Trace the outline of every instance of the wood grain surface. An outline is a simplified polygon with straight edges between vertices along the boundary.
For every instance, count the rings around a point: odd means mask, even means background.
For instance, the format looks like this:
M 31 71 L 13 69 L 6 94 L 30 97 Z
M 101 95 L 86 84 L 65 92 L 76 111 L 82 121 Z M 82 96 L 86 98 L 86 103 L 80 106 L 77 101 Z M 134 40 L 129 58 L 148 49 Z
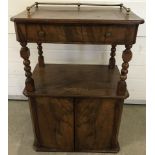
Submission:
M 34 129 L 35 141 L 34 146 L 37 151 L 66 151 L 73 152 L 71 151 L 89 152 L 119 152 L 118 135 L 119 129 L 122 111 L 123 105 L 123 100 L 112 99 L 86 98 L 76 99 L 78 98 L 63 98 L 57 97 L 59 98 L 47 97 L 30 97 L 30 107 L 32 120 Z
M 16 34 L 17 32 L 17 40 L 20 42 L 51 43 L 68 43 L 95 44 L 134 44 L 135 42 L 137 31 L 138 26 L 136 25 L 124 25 L 118 24 L 114 25 L 110 24 L 109 25 L 105 24 L 101 25 L 97 24 L 73 24 L 75 23 L 69 24 L 40 24 L 31 24 L 33 23 L 27 24 L 19 23 L 15 23 L 15 24 L 17 28 Z
M 47 149 L 51 149 L 54 151 L 73 151 L 74 149 L 74 135 L 73 108 L 73 99 L 64 98 L 58 99 L 59 98 L 36 97 L 35 99 L 31 97 L 31 101 L 30 103 L 33 115 L 32 116 L 33 120 L 35 120 L 34 124 L 35 128 L 36 138 L 38 140 L 36 144 L 34 144 L 38 147 L 43 147 Z
M 124 98 L 128 97 L 128 93 L 126 90 L 125 95 L 117 95 L 117 84 L 120 79 L 120 74 L 118 69 L 116 65 L 114 69 L 109 69 L 109 67 L 108 66 L 100 65 L 87 65 L 55 64 L 46 64 L 45 67 L 40 67 L 37 65 L 34 71 L 32 76 L 35 82 L 36 91 L 32 92 L 27 92 L 25 89 L 25 95 L 32 96 L 45 96 L 66 97 L 90 97 L 111 98 Z
M 75 128 L 76 126 L 75 135 L 76 135 L 75 150 L 86 151 L 101 151 L 110 149 L 113 150 L 112 145 L 113 128 L 114 126 L 115 104 L 116 100 L 108 99 L 83 99 L 79 99 L 76 101 L 75 108 Z

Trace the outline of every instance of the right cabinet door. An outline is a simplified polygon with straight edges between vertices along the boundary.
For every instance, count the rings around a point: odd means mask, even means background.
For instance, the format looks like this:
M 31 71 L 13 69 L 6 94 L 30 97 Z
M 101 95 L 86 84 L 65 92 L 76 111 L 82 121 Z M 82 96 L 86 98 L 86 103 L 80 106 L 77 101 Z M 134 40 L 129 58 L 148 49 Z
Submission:
M 117 139 L 121 115 L 122 112 L 123 100 L 117 99 L 77 99 L 75 102 L 75 107 L 74 105 L 75 111 L 75 151 L 82 151 L 103 152 L 115 152 L 119 151 L 119 147 Z

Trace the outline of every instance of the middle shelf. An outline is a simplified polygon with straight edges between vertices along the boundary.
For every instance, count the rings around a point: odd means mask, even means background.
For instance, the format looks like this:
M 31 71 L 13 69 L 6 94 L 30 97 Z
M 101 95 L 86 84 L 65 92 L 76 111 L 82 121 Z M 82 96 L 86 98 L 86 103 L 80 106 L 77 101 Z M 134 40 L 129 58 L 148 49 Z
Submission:
M 125 95 L 121 96 L 118 96 L 116 92 L 117 90 L 117 84 L 120 79 L 120 74 L 117 66 L 116 65 L 114 69 L 109 69 L 109 67 L 105 65 L 97 65 L 65 64 L 45 64 L 45 66 L 40 68 L 37 64 L 33 72 L 32 78 L 34 79 L 35 85 L 36 90 L 33 92 L 26 92 L 24 89 L 24 94 L 28 96 L 40 96 L 61 97 L 91 97 L 96 98 L 94 97 L 101 98 L 127 98 L 128 96 L 128 91 L 126 91 Z

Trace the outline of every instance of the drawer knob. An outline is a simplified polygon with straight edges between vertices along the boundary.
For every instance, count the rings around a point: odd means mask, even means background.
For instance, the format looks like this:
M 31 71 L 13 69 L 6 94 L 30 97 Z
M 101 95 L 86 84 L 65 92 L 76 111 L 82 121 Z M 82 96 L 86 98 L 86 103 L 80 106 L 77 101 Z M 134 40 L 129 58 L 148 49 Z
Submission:
M 105 37 L 109 37 L 113 34 L 111 32 L 107 32 L 105 35 Z
M 39 31 L 38 34 L 39 37 L 45 37 L 45 32 L 43 31 Z

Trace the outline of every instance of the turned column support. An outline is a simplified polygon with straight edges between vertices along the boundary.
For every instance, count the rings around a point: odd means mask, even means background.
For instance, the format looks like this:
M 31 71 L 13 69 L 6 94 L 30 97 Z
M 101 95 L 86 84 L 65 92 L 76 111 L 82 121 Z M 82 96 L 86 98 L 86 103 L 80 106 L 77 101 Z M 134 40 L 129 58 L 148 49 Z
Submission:
M 44 67 L 45 63 L 44 65 L 44 59 L 42 47 L 42 43 L 37 43 L 38 47 L 36 48 L 38 48 L 38 52 L 39 56 L 38 57 L 38 61 L 39 67 Z
M 115 67 L 115 62 L 116 62 L 115 58 L 116 52 L 116 45 L 112 45 L 110 56 L 111 56 L 109 60 L 109 68 L 112 69 Z
M 21 57 L 25 60 L 23 61 L 25 73 L 26 78 L 25 85 L 25 89 L 29 92 L 31 92 L 35 90 L 34 81 L 31 76 L 32 76 L 30 62 L 29 58 L 30 56 L 30 52 L 28 46 L 27 48 L 27 43 L 25 42 L 20 43 L 21 47 L 22 45 L 20 52 Z
M 122 66 L 120 78 L 120 81 L 118 82 L 117 93 L 119 95 L 125 95 L 126 90 L 127 86 L 126 81 L 125 81 L 127 78 L 128 70 L 129 66 L 129 62 L 132 58 L 132 53 L 131 51 L 132 45 L 125 45 L 125 49 L 126 48 L 123 52 L 122 57 L 123 61 Z

